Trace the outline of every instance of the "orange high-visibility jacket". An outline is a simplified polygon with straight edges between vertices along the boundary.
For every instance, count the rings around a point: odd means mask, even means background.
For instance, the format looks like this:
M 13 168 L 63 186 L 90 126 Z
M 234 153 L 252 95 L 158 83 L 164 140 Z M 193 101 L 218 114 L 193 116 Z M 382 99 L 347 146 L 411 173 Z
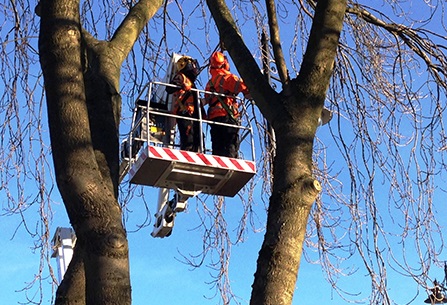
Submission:
M 188 112 L 191 116 L 194 112 L 194 94 L 196 93 L 190 91 L 193 86 L 193 84 L 190 79 L 186 77 L 183 73 L 177 73 L 171 82 L 171 83 L 182 88 L 176 90 L 173 94 L 174 105 L 171 113 L 179 115 Z
M 215 92 L 227 95 L 238 95 L 241 91 L 244 95 L 249 93 L 244 81 L 230 72 L 222 68 L 218 69 L 210 69 L 211 77 L 206 86 L 206 91 Z M 231 97 L 215 96 L 216 95 L 206 94 L 205 97 L 206 104 L 209 104 L 208 113 L 208 119 L 212 120 L 213 118 L 231 115 L 227 111 L 221 104 L 221 102 L 225 102 L 230 110 L 232 110 L 232 115 L 235 119 L 239 114 L 237 100 Z

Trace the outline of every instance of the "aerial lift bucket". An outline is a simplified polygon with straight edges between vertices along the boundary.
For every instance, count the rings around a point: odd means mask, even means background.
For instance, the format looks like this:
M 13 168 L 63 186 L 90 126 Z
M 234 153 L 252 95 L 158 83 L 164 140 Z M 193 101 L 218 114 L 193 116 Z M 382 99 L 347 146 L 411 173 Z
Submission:
M 172 230 L 175 214 L 185 209 L 187 200 L 201 193 L 233 197 L 237 194 L 256 173 L 256 166 L 254 160 L 253 140 L 251 138 L 251 148 L 252 160 L 225 157 L 209 154 L 203 148 L 198 152 L 180 150 L 175 143 L 174 129 L 176 118 L 182 118 L 174 115 L 170 112 L 172 102 L 164 89 L 170 85 L 169 81 L 175 70 L 175 62 L 181 57 L 174 53 L 169 69 L 170 73 L 166 78 L 165 82 L 152 82 L 146 85 L 145 89 L 136 100 L 132 126 L 129 136 L 122 144 L 120 174 L 121 181 L 128 174 L 130 183 L 134 184 L 151 186 L 160 188 L 160 192 L 155 226 L 152 236 L 157 237 L 169 236 Z M 173 190 L 175 194 L 173 200 L 168 200 L 169 190 Z M 204 94 L 204 91 L 193 89 L 195 94 Z M 199 117 L 200 127 L 206 121 Z M 251 127 L 246 127 L 245 130 L 251 134 Z

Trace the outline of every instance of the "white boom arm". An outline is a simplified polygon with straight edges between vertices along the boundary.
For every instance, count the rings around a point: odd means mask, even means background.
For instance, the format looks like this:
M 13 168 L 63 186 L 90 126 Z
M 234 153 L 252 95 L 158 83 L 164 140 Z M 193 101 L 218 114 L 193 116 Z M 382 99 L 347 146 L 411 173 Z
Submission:
M 58 276 L 59 282 L 61 282 L 72 258 L 73 254 L 73 249 L 76 242 L 76 237 L 73 229 L 69 228 L 58 227 L 52 240 L 52 244 L 53 252 L 52 257 L 56 258 L 57 262 Z

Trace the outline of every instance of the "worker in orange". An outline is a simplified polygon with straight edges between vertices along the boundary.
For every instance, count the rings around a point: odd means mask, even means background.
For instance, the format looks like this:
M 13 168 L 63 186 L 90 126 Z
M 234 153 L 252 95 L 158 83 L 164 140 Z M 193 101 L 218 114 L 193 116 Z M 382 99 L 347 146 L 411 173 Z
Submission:
M 188 56 L 183 56 L 176 62 L 177 72 L 171 81 L 171 83 L 177 87 L 166 87 L 166 90 L 169 94 L 173 94 L 173 106 L 172 113 L 176 115 L 183 116 L 189 118 L 199 118 L 197 106 L 198 104 L 198 94 L 190 89 L 196 88 L 194 83 L 199 73 L 198 65 L 196 60 Z M 200 139 L 199 122 L 187 119 L 177 119 L 177 124 L 180 136 L 180 149 L 183 150 L 198 152 L 200 147 Z
M 227 59 L 223 53 L 215 51 L 210 58 L 210 71 L 211 77 L 206 86 L 206 91 L 213 92 L 226 95 L 227 96 L 219 96 L 211 94 L 205 94 L 205 104 L 209 104 L 207 118 L 212 121 L 234 125 L 238 125 L 239 119 L 239 106 L 237 101 L 234 97 L 242 92 L 247 97 L 249 93 L 244 81 L 230 72 L 230 67 Z M 239 143 L 238 134 L 239 128 L 215 124 L 211 124 L 210 130 L 211 136 L 213 154 L 223 156 L 234 158 L 238 158 Z

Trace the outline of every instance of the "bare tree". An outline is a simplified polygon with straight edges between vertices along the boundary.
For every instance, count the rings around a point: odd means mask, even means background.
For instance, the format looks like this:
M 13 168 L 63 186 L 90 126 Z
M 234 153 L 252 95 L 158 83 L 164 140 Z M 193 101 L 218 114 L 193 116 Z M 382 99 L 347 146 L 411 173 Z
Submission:
M 266 1 L 273 49 L 277 62 L 279 75 L 283 86 L 281 93 L 275 92 L 262 74 L 244 43 L 224 1 L 210 1 L 207 2 L 219 30 L 220 36 L 247 84 L 253 97 L 264 116 L 274 128 L 276 135 L 276 147 L 273 174 L 273 186 L 269 204 L 267 226 L 263 244 L 260 250 L 250 304 L 291 304 L 300 262 L 308 218 L 313 204 L 321 189 L 320 183 L 313 176 L 313 143 L 329 85 L 347 2 L 339 1 L 319 1 L 315 13 L 307 47 L 298 77 L 290 79 L 286 67 L 279 36 L 278 23 L 276 17 L 276 4 L 272 1 Z
M 318 247 L 319 261 L 328 272 L 328 279 L 333 287 L 337 287 L 337 278 L 342 274 L 354 271 L 344 271 L 339 260 L 347 259 L 357 253 L 364 263 L 363 269 L 370 275 L 372 284 L 371 304 L 389 304 L 393 302 L 387 288 L 387 274 L 394 272 L 412 279 L 425 288 L 430 264 L 439 262 L 443 241 L 441 228 L 433 200 L 435 192 L 445 192 L 439 184 L 443 182 L 445 131 L 443 123 L 444 99 L 446 84 L 445 26 L 442 22 L 444 4 L 440 1 L 428 4 L 410 4 L 406 7 L 393 1 L 382 6 L 383 12 L 374 7 L 348 2 L 345 13 L 344 28 L 338 48 L 333 77 L 326 99 L 328 104 L 337 115 L 337 120 L 329 125 L 341 158 L 346 161 L 346 167 L 339 166 L 340 160 L 331 161 L 325 154 L 331 151 L 319 142 L 312 145 L 317 166 L 312 169 L 322 184 L 324 192 L 313 209 L 307 237 L 308 245 Z M 318 43 L 332 41 L 323 34 L 339 32 L 339 28 L 318 32 L 321 27 L 318 17 L 327 14 L 323 19 L 328 22 L 335 14 L 330 8 L 331 1 L 303 2 L 298 3 L 294 39 L 287 55 L 283 54 L 278 20 L 286 20 L 293 25 L 292 7 L 266 1 L 266 14 L 258 13 L 257 6 L 252 17 L 261 29 L 267 22 L 275 69 L 282 89 L 280 98 L 276 98 L 262 78 L 245 50 L 238 27 L 224 8 L 224 2 L 209 1 L 212 13 L 227 48 L 240 72 L 249 85 L 258 106 L 277 132 L 275 168 L 281 175 L 273 174 L 274 185 L 284 178 L 283 174 L 306 168 L 301 162 L 306 159 L 308 166 L 312 167 L 309 155 L 305 158 L 294 157 L 290 159 L 280 154 L 281 137 L 289 134 L 275 124 L 275 113 L 282 103 L 289 106 L 277 116 L 283 125 L 290 119 L 284 114 L 299 109 L 290 120 L 297 119 L 297 125 L 291 128 L 295 133 L 306 127 L 313 115 L 299 116 L 312 105 L 318 94 L 305 95 L 301 87 L 312 88 L 317 85 L 320 94 L 325 95 L 324 81 L 316 77 L 306 78 L 313 67 L 321 70 L 332 65 L 332 54 L 325 50 L 318 54 Z M 289 223 L 294 223 L 295 229 L 307 223 L 294 212 L 306 192 L 297 192 L 292 207 L 285 204 L 288 197 L 280 192 L 284 204 L 274 211 L 276 195 L 274 187 L 269 206 L 269 221 L 263 247 L 260 253 L 251 304 L 289 304 L 293 286 L 287 287 L 282 272 L 298 264 L 301 248 L 290 243 L 300 234 L 295 233 L 269 241 L 271 237 L 286 229 Z M 413 16 L 407 13 L 393 22 L 388 12 L 408 12 L 410 8 L 426 9 L 427 14 Z M 279 259 L 284 255 L 285 264 L 269 264 L 260 260 L 266 252 Z M 287 154 L 292 154 L 294 144 L 298 145 L 304 142 L 301 138 L 292 136 L 285 141 Z M 291 66 L 297 74 L 296 78 L 291 78 L 285 63 L 290 57 Z M 256 290 L 258 282 L 263 282 L 264 300 L 254 299 L 261 295 Z M 297 42 L 301 39 L 306 50 L 301 60 Z M 285 215 L 296 215 L 288 222 L 277 216 L 281 209 Z M 310 31 L 306 25 L 307 16 L 312 16 L 312 27 Z M 412 253 L 417 262 L 412 262 L 405 253 Z M 286 251 L 280 248 L 281 242 L 288 242 Z M 388 195 L 386 199 L 380 194 L 387 188 Z M 291 178 L 289 186 L 292 190 L 296 182 Z M 293 262 L 285 260 L 291 256 L 298 260 Z M 349 181 L 350 185 L 344 186 L 340 181 Z M 346 186 L 350 194 L 343 196 Z M 272 284 L 269 294 L 265 288 Z M 415 26 L 422 23 L 426 28 Z M 319 117 L 315 111 L 314 120 Z
M 65 276 L 57 291 L 56 304 L 131 304 L 131 294 L 126 233 L 122 223 L 122 212 L 118 200 L 119 137 L 118 133 L 121 114 L 121 103 L 119 84 L 121 66 L 142 30 L 149 20 L 161 6 L 162 1 L 141 1 L 132 8 L 109 41 L 99 41 L 82 28 L 79 9 L 80 5 L 79 1 L 57 1 L 53 2 L 42 0 L 38 8 L 41 18 L 39 41 L 40 60 L 43 72 L 48 114 L 49 129 L 57 184 L 65 205 L 71 224 L 76 232 L 77 240 L 73 257 Z
M 122 206 L 118 202 L 118 133 L 121 116 L 121 96 L 132 96 L 163 67 L 165 53 L 194 50 L 206 60 L 213 48 L 209 46 L 222 42 L 249 88 L 258 108 L 272 129 L 258 116 L 259 133 L 275 131 L 273 150 L 265 150 L 264 193 L 259 200 L 268 200 L 268 217 L 264 241 L 260 251 L 250 304 L 291 304 L 303 248 L 318 250 L 318 259 L 327 272 L 328 281 L 335 287 L 344 265 L 337 260 L 346 260 L 357 255 L 363 262 L 372 284 L 370 303 L 393 304 L 387 288 L 387 276 L 392 270 L 412 278 L 424 287 L 431 264 L 439 262 L 443 241 L 434 198 L 444 189 L 446 139 L 443 116 L 445 106 L 447 61 L 443 1 L 404 3 L 388 0 L 380 7 L 353 1 L 319 0 L 288 3 L 281 1 L 233 1 L 231 10 L 223 0 L 206 1 L 212 17 L 210 22 L 205 3 L 168 2 L 156 1 L 142 1 L 135 3 L 42 1 L 38 53 L 31 41 L 38 31 L 38 21 L 30 16 L 30 3 L 18 1 L 3 5 L 10 29 L 2 30 L 2 79 L 5 89 L 2 98 L 2 190 L 9 199 L 5 214 L 23 214 L 30 204 L 37 203 L 43 220 L 39 234 L 48 241 L 51 210 L 49 203 L 52 187 L 45 179 L 52 168 L 45 157 L 49 152 L 45 144 L 42 119 L 43 95 L 41 75 L 32 68 L 39 53 L 43 74 L 56 182 L 79 240 L 73 262 L 57 294 L 57 304 L 66 304 L 72 300 L 85 304 L 105 304 L 112 298 L 120 304 L 130 304 L 126 233 L 122 224 Z M 205 202 L 203 215 L 214 218 L 214 225 L 205 228 L 203 256 L 211 249 L 222 248 L 216 283 L 226 305 L 232 301 L 226 271 L 230 244 L 221 210 L 224 202 L 218 197 L 211 213 Z M 330 107 L 335 117 L 328 126 L 332 136 L 331 148 L 315 137 L 323 107 Z M 190 36 L 191 30 L 202 32 L 205 50 Z M 29 197 L 24 187 L 35 181 L 38 191 L 36 196 Z M 425 13 L 413 16 L 407 12 L 412 4 Z M 241 223 L 247 220 L 252 194 L 247 194 L 248 202 Z M 293 35 L 284 35 L 283 24 L 294 27 Z M 416 252 L 417 262 L 409 261 L 405 253 Z M 265 45 L 266 36 L 269 49 L 261 54 L 260 45 Z M 267 72 L 276 74 L 272 82 L 265 78 Z M 268 61 L 262 70 L 257 63 L 262 60 Z M 251 34 L 256 27 L 256 37 L 246 35 L 248 27 Z M 27 103 L 23 103 L 20 91 L 27 95 Z M 220 34 L 213 37 L 214 23 Z M 105 286 L 103 290 L 96 289 L 99 281 Z M 379 194 L 387 192 L 386 203 Z M 274 159 L 272 172 L 267 163 Z M 336 150 L 339 159 L 330 158 Z M 314 258 L 304 249 L 305 257 Z M 196 25 L 199 16 L 204 23 Z M 238 235 L 246 228 L 241 225 Z

